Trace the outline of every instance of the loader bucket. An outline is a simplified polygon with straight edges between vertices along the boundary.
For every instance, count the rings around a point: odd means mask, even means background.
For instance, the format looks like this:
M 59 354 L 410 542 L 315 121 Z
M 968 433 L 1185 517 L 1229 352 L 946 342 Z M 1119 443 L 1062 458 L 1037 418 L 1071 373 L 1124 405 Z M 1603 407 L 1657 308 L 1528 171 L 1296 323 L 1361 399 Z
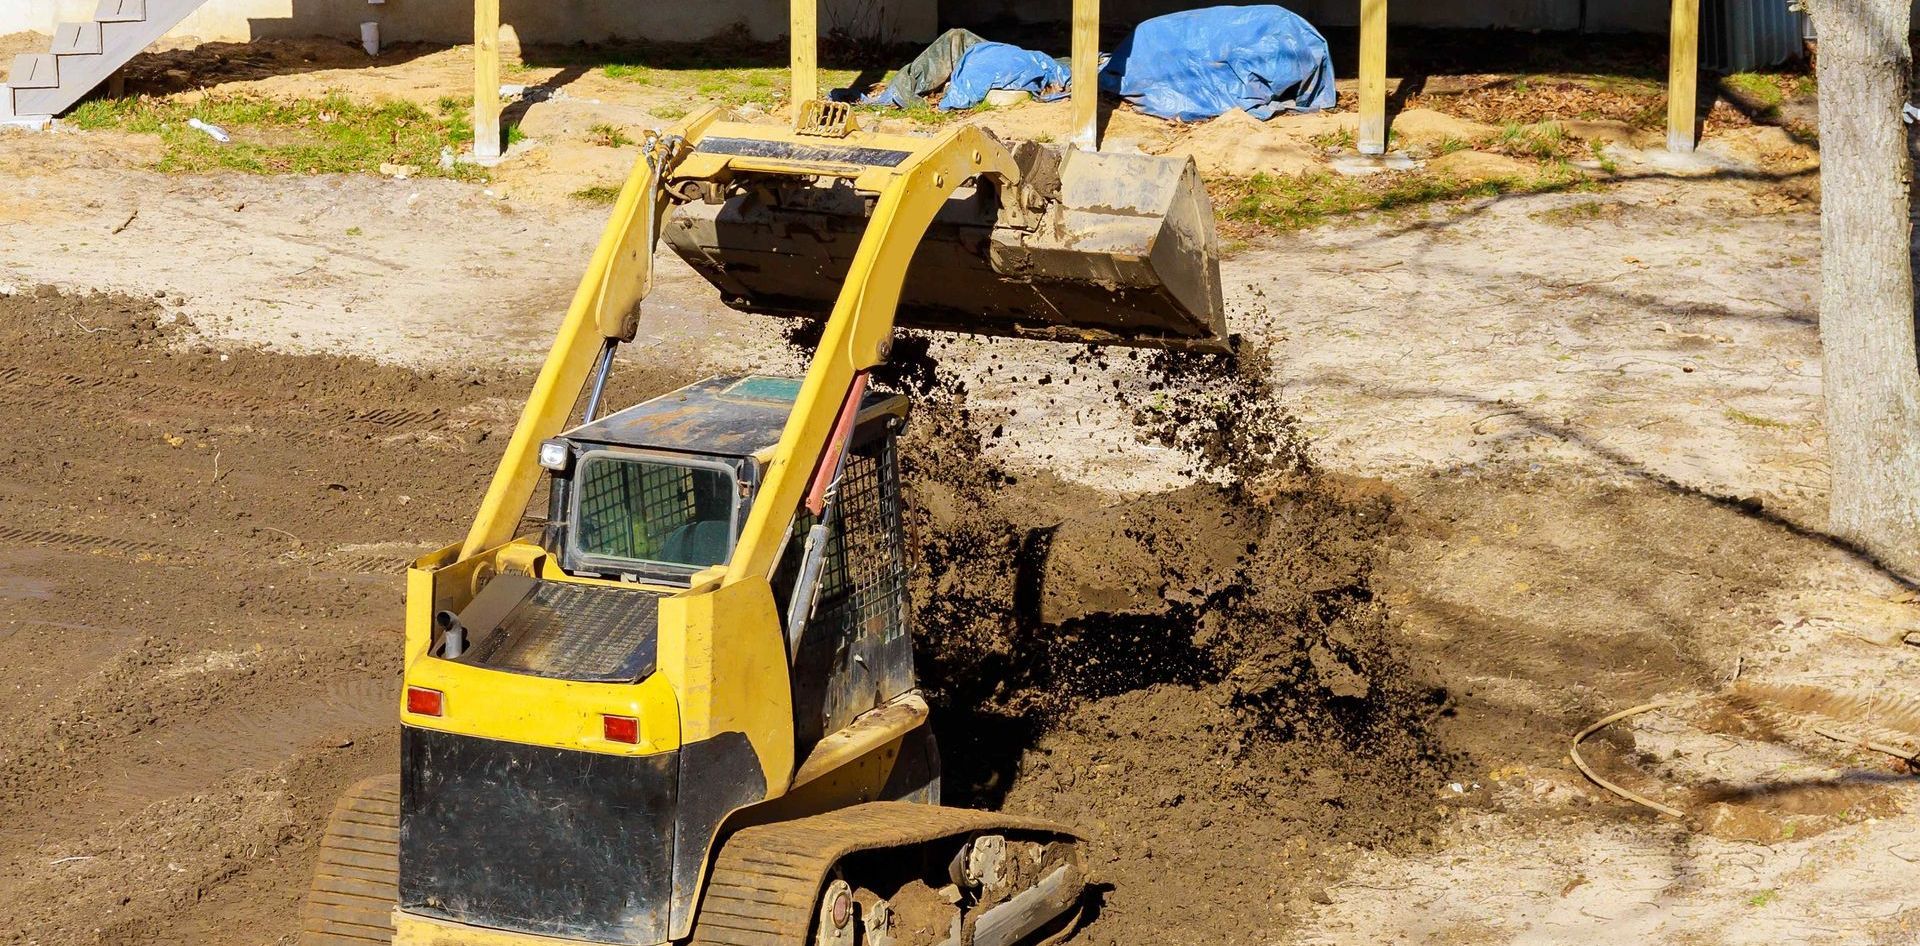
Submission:
M 897 326 L 1073 342 L 1222 351 L 1226 339 L 1212 207 L 1192 160 L 1139 154 L 1104 154 L 1026 143 L 1014 150 L 1024 184 L 1003 194 L 990 184 L 961 189 L 944 205 L 914 254 L 895 319 Z M 720 290 L 727 304 L 744 311 L 817 318 L 830 312 L 865 229 L 872 199 L 845 185 L 824 185 L 809 179 L 779 177 L 715 204 L 683 204 L 669 221 L 663 235 L 678 255 Z M 1022 201 L 1019 208 L 1001 208 L 1001 200 Z

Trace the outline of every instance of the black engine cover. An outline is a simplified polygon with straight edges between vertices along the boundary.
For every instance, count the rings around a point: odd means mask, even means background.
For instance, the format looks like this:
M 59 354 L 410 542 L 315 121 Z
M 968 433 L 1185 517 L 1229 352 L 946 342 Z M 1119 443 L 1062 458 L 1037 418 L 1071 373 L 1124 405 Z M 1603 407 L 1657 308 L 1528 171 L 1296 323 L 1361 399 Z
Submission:
M 479 926 L 611 943 L 654 944 L 668 941 L 679 752 L 629 757 L 525 745 L 403 726 L 399 903 L 405 911 Z

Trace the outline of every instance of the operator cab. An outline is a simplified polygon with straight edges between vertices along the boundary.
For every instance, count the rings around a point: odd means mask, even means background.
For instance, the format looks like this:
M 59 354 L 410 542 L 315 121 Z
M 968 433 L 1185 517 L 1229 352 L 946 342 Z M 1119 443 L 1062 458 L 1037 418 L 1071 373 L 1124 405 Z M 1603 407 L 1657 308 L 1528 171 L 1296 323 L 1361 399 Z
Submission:
M 658 585 L 687 586 L 696 572 L 727 562 L 799 392 L 800 380 L 755 375 L 710 378 L 576 427 L 543 445 L 539 460 L 551 475 L 548 526 L 541 541 L 570 575 Z M 863 399 L 855 436 L 856 452 L 894 429 L 907 410 L 905 397 L 871 392 Z
M 550 477 L 549 517 L 540 542 L 568 577 L 618 582 L 629 587 L 510 574 L 496 575 L 459 613 L 441 612 L 433 656 L 495 670 L 585 682 L 639 682 L 655 671 L 658 602 L 706 568 L 728 562 L 799 392 L 799 380 L 750 376 L 710 378 L 574 428 L 542 445 L 538 458 Z M 799 507 L 770 582 L 795 667 L 795 735 L 801 750 L 914 685 L 907 601 L 906 554 L 895 440 L 908 406 L 902 395 L 869 392 L 864 396 L 824 534 L 826 543 L 805 596 L 798 595 L 812 514 Z M 809 602 L 798 628 L 788 610 L 796 599 Z

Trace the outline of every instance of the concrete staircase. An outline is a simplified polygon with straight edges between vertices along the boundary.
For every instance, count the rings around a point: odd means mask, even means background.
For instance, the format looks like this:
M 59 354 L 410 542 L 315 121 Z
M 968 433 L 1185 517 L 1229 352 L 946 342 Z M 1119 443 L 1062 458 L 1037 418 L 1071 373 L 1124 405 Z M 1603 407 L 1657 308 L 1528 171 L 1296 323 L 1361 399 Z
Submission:
M 16 56 L 6 84 L 0 87 L 0 120 L 9 118 L 18 123 L 34 123 L 66 111 L 133 57 L 203 4 L 206 0 L 100 0 L 91 22 L 65 22 L 58 25 L 49 53 Z

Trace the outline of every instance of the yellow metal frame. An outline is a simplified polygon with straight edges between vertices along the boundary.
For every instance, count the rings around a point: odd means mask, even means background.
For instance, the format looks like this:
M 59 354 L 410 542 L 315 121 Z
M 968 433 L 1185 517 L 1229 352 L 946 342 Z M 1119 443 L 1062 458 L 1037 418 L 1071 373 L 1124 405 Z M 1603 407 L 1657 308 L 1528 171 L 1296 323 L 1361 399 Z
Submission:
M 1356 148 L 1361 154 L 1378 155 L 1386 153 L 1388 141 L 1386 105 L 1386 65 L 1388 0 L 1360 0 L 1359 59 L 1358 72 L 1359 123 Z
M 855 374 L 885 361 L 908 265 L 934 215 L 959 186 L 984 177 L 1006 188 L 1019 182 L 1019 170 L 1006 147 L 974 126 L 957 126 L 929 138 L 850 131 L 840 145 L 908 153 L 893 167 L 701 153 L 696 148 L 704 137 L 745 138 L 817 149 L 822 140 L 779 127 L 723 121 L 710 109 L 665 135 L 653 137 L 624 187 L 464 543 L 423 559 L 409 575 L 407 683 L 446 691 L 446 712 L 439 718 L 402 714 L 408 725 L 584 751 L 633 755 L 665 751 L 727 732 L 743 732 L 756 750 L 771 798 L 783 793 L 795 767 L 787 653 L 769 577 Z M 616 584 L 564 575 L 539 546 L 514 537 L 538 482 L 537 447 L 564 429 L 606 341 L 631 335 L 635 309 L 652 283 L 652 251 L 669 206 L 668 185 L 721 184 L 753 175 L 842 178 L 876 198 L 873 212 L 782 434 L 765 465 L 763 480 L 729 562 L 696 575 L 693 587 L 672 592 L 659 606 L 658 676 L 642 685 L 584 684 L 500 672 L 430 657 L 433 613 L 463 607 L 489 574 L 512 570 L 582 584 Z M 639 745 L 608 744 L 597 727 L 601 714 L 636 715 L 643 735 Z
M 1670 54 L 1668 88 L 1668 148 L 1671 152 L 1693 152 L 1697 139 L 1697 92 L 1699 48 L 1700 0 L 1673 0 L 1670 13 Z

